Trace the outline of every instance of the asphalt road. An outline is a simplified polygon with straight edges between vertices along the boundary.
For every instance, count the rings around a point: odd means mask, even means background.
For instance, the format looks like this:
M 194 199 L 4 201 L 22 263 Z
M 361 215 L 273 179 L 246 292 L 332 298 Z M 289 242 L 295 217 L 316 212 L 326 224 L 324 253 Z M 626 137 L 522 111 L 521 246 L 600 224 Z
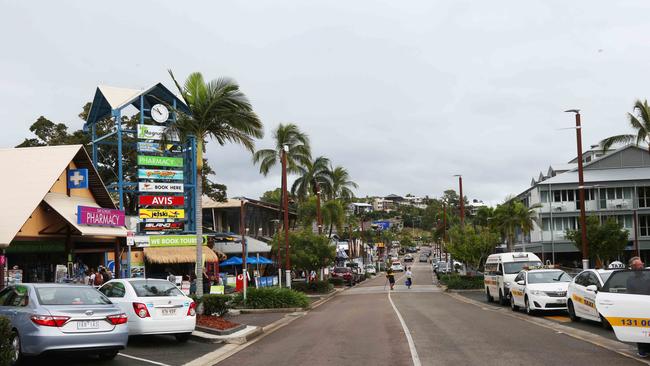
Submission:
M 391 298 L 402 317 L 412 339 L 417 359 L 424 365 L 547 365 L 564 364 L 596 366 L 601 365 L 639 365 L 635 360 L 526 321 L 506 316 L 501 312 L 459 301 L 433 287 L 430 264 L 413 263 L 415 285 L 410 289 L 405 288 L 402 275 L 398 273 L 396 289 L 390 295 L 384 290 L 385 278 L 379 277 L 348 290 L 303 317 L 267 336 L 218 364 L 221 365 L 332 365 L 414 365 L 406 331 L 391 304 Z
M 179 366 L 214 350 L 222 346 L 218 344 L 209 344 L 190 341 L 183 343 L 177 342 L 173 336 L 141 336 L 130 338 L 126 349 L 121 352 L 113 361 L 99 361 L 95 356 L 87 355 L 72 355 L 68 354 L 50 355 L 26 359 L 25 365 L 35 366 L 50 365 L 66 365 L 75 366 L 79 365 L 106 366 L 130 366 L 159 365 Z

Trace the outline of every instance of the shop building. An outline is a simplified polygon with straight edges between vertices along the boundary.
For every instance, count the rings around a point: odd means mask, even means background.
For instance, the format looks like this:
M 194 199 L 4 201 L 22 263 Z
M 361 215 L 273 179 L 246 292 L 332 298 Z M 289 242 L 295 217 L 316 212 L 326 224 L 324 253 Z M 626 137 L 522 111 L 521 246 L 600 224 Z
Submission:
M 118 211 L 83 145 L 39 147 L 0 149 L 0 169 L 16 179 L 7 178 L 0 181 L 0 193 L 7 212 L 0 224 L 0 248 L 4 253 L 0 261 L 7 268 L 19 267 L 22 282 L 53 282 L 57 280 L 80 278 L 84 269 L 104 266 L 118 274 L 120 263 L 114 259 L 120 256 L 120 241 L 126 237 L 123 212 Z M 0 277 L 5 275 L 5 271 L 0 271 Z M 0 278 L 0 285 L 5 282 Z

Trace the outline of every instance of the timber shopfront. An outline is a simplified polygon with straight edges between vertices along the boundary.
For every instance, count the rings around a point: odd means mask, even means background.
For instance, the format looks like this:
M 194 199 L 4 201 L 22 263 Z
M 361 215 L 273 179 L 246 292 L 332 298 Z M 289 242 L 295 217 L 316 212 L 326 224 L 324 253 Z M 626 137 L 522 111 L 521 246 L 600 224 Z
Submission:
M 6 282 L 79 282 L 83 277 L 85 270 L 104 266 L 115 273 L 119 273 L 119 262 L 113 259 L 120 256 L 120 240 L 126 236 L 123 211 L 117 210 L 93 165 L 91 159 L 82 145 L 0 149 L 0 169 L 13 177 L 0 180 L 0 196 L 6 208 L 4 217 L 0 224 L 0 267 L 0 287 Z

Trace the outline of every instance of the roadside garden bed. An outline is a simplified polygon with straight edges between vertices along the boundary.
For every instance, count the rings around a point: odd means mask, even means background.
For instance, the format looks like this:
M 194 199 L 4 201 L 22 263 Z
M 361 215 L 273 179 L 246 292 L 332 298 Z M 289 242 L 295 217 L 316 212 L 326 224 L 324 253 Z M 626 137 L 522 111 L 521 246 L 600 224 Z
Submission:
M 226 335 L 231 334 L 240 330 L 244 329 L 246 325 L 235 323 L 222 318 L 223 317 L 208 315 L 198 315 L 197 320 L 197 324 L 196 328 L 197 330 L 213 334 L 222 335 Z
M 442 275 L 438 276 L 439 281 L 449 289 L 479 289 L 483 288 L 484 284 L 484 276 L 462 276 L 455 274 L 450 275 Z

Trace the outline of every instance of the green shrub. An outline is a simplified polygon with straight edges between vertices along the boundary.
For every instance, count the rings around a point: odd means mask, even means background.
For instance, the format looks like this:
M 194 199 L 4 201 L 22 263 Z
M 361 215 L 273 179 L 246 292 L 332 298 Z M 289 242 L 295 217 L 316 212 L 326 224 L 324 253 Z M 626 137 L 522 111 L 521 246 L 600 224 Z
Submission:
M 309 306 L 309 301 L 307 297 L 304 293 L 285 288 L 272 287 L 270 288 L 252 288 L 248 289 L 246 303 L 243 302 L 243 295 L 240 293 L 236 294 L 233 300 L 233 303 L 242 307 L 254 309 L 281 308 L 303 308 Z
M 314 281 L 310 282 L 298 282 L 292 284 L 292 288 L 297 291 L 308 293 L 317 293 L 321 294 L 330 292 L 333 288 L 333 285 L 327 281 Z
M 11 346 L 11 324 L 8 318 L 0 317 L 0 365 L 9 365 L 10 363 L 12 351 Z
M 370 279 L 372 276 L 370 273 L 366 272 L 365 271 L 364 278 L 366 279 Z
M 327 280 L 330 283 L 334 286 L 345 286 L 346 284 L 345 280 L 341 278 L 331 278 Z
M 222 316 L 229 312 L 230 304 L 232 297 L 228 295 L 207 294 L 209 295 L 204 295 L 201 299 L 204 309 L 204 315 L 213 315 Z
M 448 289 L 479 289 L 483 288 L 484 284 L 484 280 L 483 276 L 462 276 L 453 274 L 451 275 L 442 275 L 438 276 L 439 281 L 443 284 L 447 286 Z

